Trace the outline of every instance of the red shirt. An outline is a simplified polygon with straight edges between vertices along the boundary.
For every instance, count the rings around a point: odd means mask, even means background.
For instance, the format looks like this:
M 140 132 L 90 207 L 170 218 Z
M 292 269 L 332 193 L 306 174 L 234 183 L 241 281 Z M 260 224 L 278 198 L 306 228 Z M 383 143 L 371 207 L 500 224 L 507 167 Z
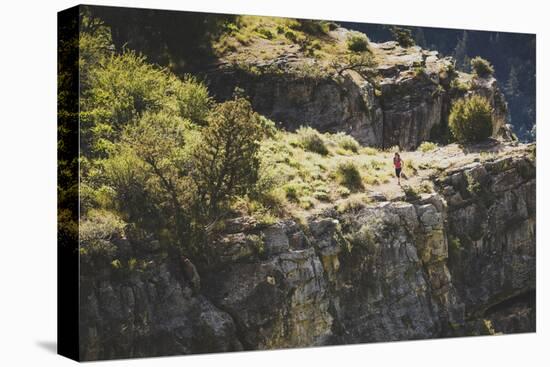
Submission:
M 395 168 L 401 168 L 401 159 L 399 158 L 395 158 L 395 156 L 393 160 Z

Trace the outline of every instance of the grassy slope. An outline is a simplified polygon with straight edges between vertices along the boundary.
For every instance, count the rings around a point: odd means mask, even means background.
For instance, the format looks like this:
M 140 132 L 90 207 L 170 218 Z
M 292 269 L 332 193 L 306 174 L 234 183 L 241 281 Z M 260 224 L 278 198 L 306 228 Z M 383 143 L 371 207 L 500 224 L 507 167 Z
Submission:
M 263 143 L 261 152 L 263 172 L 261 185 L 269 188 L 266 195 L 258 200 L 247 198 L 238 201 L 233 208 L 242 213 L 262 216 L 267 220 L 282 216 L 305 216 L 330 206 L 346 207 L 369 202 L 373 193 L 381 193 L 390 200 L 404 196 L 406 192 L 429 192 L 433 190 L 430 178 L 451 166 L 489 157 L 500 153 L 466 154 L 457 146 L 438 147 L 433 144 L 424 144 L 416 151 L 402 154 L 405 164 L 403 168 L 403 187 L 398 186 L 394 174 L 392 162 L 393 153 L 397 148 L 381 151 L 368 147 L 363 147 L 344 134 L 322 134 L 310 129 L 292 133 L 279 130 L 275 136 Z M 244 68 L 253 73 L 272 72 L 291 72 L 313 76 L 333 75 L 339 68 L 366 58 L 370 64 L 361 71 L 369 74 L 376 84 L 384 78 L 373 69 L 377 65 L 395 65 L 405 62 L 407 55 L 418 55 L 418 48 L 402 48 L 388 49 L 370 43 L 366 51 L 360 52 L 351 51 L 348 46 L 348 38 L 359 33 L 339 28 L 334 24 L 320 22 L 304 23 L 293 19 L 272 17 L 240 16 L 234 24 L 227 25 L 227 31 L 214 43 L 213 47 L 220 60 L 231 65 Z M 327 154 L 320 154 L 308 148 L 305 142 L 311 134 L 318 135 Z M 282 56 L 295 55 L 290 62 L 290 69 L 281 70 L 276 67 L 270 69 L 270 63 Z M 360 182 L 350 183 L 339 168 L 351 164 L 357 171 Z M 458 72 L 455 83 L 461 88 L 468 89 L 473 75 Z M 403 73 L 415 74 L 418 68 L 413 65 Z M 445 67 L 449 61 L 442 60 L 441 67 Z
M 257 216 L 260 220 L 272 221 L 277 217 L 306 217 L 329 207 L 336 207 L 341 210 L 371 202 L 373 195 L 382 195 L 388 200 L 402 200 L 409 194 L 417 194 L 433 192 L 433 179 L 448 169 L 459 167 L 477 161 L 485 161 L 526 149 L 524 145 L 515 146 L 499 144 L 468 151 L 456 144 L 438 146 L 432 143 L 422 144 L 416 151 L 400 152 L 404 162 L 401 186 L 398 185 L 394 173 L 392 157 L 397 147 L 382 151 L 369 147 L 362 147 L 349 136 L 342 133 L 336 134 L 321 134 L 310 128 L 303 128 L 294 133 L 279 131 L 271 138 L 263 142 L 261 147 L 262 177 L 260 184 L 267 188 L 263 197 L 238 200 L 234 207 L 240 214 Z M 342 173 L 340 167 L 351 163 L 358 172 L 360 182 L 346 180 L 346 172 Z M 326 154 L 320 154 L 311 150 L 311 135 L 318 136 L 326 150 Z
M 249 16 L 239 16 L 237 21 L 226 26 L 226 32 L 212 45 L 217 56 L 223 61 L 246 69 L 252 72 L 258 73 L 267 70 L 259 70 L 255 64 L 267 63 L 285 55 L 293 55 L 298 56 L 292 62 L 293 72 L 306 74 L 310 76 L 321 76 L 334 72 L 335 64 L 340 63 L 351 57 L 357 57 L 363 55 L 371 59 L 372 49 L 364 52 L 352 52 L 347 48 L 347 37 L 351 34 L 359 34 L 355 32 L 349 33 L 331 22 L 315 21 L 299 21 L 288 18 Z M 276 67 L 268 71 L 277 71 Z M 364 34 L 360 35 L 368 40 Z

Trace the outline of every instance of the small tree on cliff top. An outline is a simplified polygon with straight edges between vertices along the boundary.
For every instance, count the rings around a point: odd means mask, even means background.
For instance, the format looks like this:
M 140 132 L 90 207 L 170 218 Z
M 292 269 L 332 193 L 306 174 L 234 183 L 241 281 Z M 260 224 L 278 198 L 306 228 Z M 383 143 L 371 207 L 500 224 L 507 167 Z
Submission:
M 411 47 L 415 45 L 415 42 L 412 36 L 411 30 L 406 28 L 398 27 L 394 26 L 390 28 L 391 34 L 401 47 L 406 48 Z
M 493 67 L 488 60 L 482 58 L 478 56 L 477 56 L 470 61 L 472 69 L 478 77 L 485 78 L 492 75 L 494 73 L 494 69 Z
M 459 143 L 476 142 L 484 140 L 491 136 L 492 132 L 492 109 L 488 101 L 485 97 L 475 95 L 465 99 L 460 99 L 453 104 L 449 117 L 449 126 L 453 135 Z
M 194 148 L 192 155 L 192 177 L 197 187 L 199 200 L 199 208 L 201 217 L 210 220 L 215 218 L 221 206 L 234 196 L 246 194 L 258 179 L 259 160 L 258 153 L 260 140 L 264 134 L 260 115 L 254 112 L 249 102 L 241 97 L 234 100 L 225 102 L 215 107 L 208 118 L 208 125 L 201 134 L 202 141 Z

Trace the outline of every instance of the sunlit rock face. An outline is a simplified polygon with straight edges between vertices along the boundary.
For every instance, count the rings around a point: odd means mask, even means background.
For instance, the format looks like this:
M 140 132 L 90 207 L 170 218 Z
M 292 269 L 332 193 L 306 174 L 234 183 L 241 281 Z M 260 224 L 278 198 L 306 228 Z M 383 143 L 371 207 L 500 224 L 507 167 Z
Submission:
M 345 211 L 330 208 L 309 217 L 301 224 L 288 220 L 266 225 L 246 216 L 227 220 L 223 230 L 209 241 L 215 261 L 211 267 L 197 270 L 193 265 L 162 254 L 154 243 L 130 243 L 124 239 L 116 239 L 119 258 L 138 256 L 145 261 L 141 270 L 128 273 L 92 264 L 82 266 L 81 313 L 82 359 L 98 359 L 311 346 L 535 331 L 535 160 L 523 151 L 503 157 L 447 169 L 435 181 L 436 192 L 407 200 L 381 201 Z
M 507 107 L 504 97 L 493 77 L 475 78 L 471 75 L 459 72 L 451 77 L 450 69 L 455 62 L 449 57 L 440 57 L 437 51 L 424 50 L 417 46 L 404 49 L 395 42 L 370 43 L 379 63 L 366 73 L 351 69 L 340 72 L 328 71 L 312 73 L 307 70 L 324 70 L 322 63 L 314 58 L 305 56 L 292 48 L 269 62 L 252 58 L 246 61 L 247 69 L 227 61 L 220 63 L 206 73 L 210 89 L 218 100 L 231 99 L 236 87 L 241 89 L 250 99 L 255 110 L 276 122 L 285 129 L 294 130 L 302 126 L 310 126 L 322 132 L 347 132 L 364 145 L 386 148 L 396 146 L 406 150 L 414 149 L 424 141 L 437 139 L 433 131 L 446 124 L 453 101 L 466 95 L 479 94 L 486 97 L 493 108 L 493 136 L 511 138 L 511 133 L 506 125 Z M 468 88 L 460 91 L 451 87 L 451 78 L 455 78 Z M 345 39 L 347 30 L 341 29 L 337 32 L 331 32 L 332 37 Z

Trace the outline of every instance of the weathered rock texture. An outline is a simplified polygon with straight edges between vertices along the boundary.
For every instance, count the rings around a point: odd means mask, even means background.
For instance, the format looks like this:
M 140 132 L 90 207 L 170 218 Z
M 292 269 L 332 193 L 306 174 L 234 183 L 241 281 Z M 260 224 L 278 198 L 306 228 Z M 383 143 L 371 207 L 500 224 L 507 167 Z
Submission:
M 494 109 L 494 136 L 507 134 L 506 125 L 507 105 L 494 77 L 473 79 L 469 74 L 449 72 L 453 61 L 450 57 L 441 58 L 437 51 L 426 51 L 417 46 L 405 49 L 390 41 L 382 44 L 370 43 L 380 62 L 366 74 L 351 70 L 345 70 L 340 73 L 332 72 L 310 73 L 306 70 L 322 70 L 322 65 L 316 59 L 305 56 L 296 50 L 290 51 L 270 61 L 247 60 L 245 69 L 241 64 L 223 62 L 207 73 L 210 89 L 218 100 L 230 99 L 236 87 L 240 87 L 250 99 L 255 110 L 279 123 L 286 129 L 294 130 L 301 126 L 311 126 L 323 132 L 346 132 L 365 145 L 381 147 L 399 146 L 407 150 L 416 148 L 421 142 L 429 139 L 437 127 L 446 126 L 451 105 L 453 100 L 466 94 L 481 94 L 488 98 Z M 469 86 L 467 90 L 453 89 L 450 81 L 454 78 Z M 332 37 L 345 39 L 347 30 L 341 28 L 331 33 Z
M 381 202 L 343 212 L 332 209 L 310 217 L 303 227 L 290 220 L 263 227 L 251 218 L 238 218 L 228 221 L 223 232 L 211 240 L 211 246 L 218 260 L 216 265 L 197 274 L 193 265 L 161 256 L 153 241 L 146 249 L 135 249 L 125 240 L 119 239 L 119 258 L 131 258 L 136 250 L 141 253 L 139 270 L 82 268 L 81 312 L 81 358 L 86 359 L 130 357 L 370 342 L 535 331 L 535 161 L 524 153 L 447 171 L 436 182 L 437 192 L 409 201 Z

